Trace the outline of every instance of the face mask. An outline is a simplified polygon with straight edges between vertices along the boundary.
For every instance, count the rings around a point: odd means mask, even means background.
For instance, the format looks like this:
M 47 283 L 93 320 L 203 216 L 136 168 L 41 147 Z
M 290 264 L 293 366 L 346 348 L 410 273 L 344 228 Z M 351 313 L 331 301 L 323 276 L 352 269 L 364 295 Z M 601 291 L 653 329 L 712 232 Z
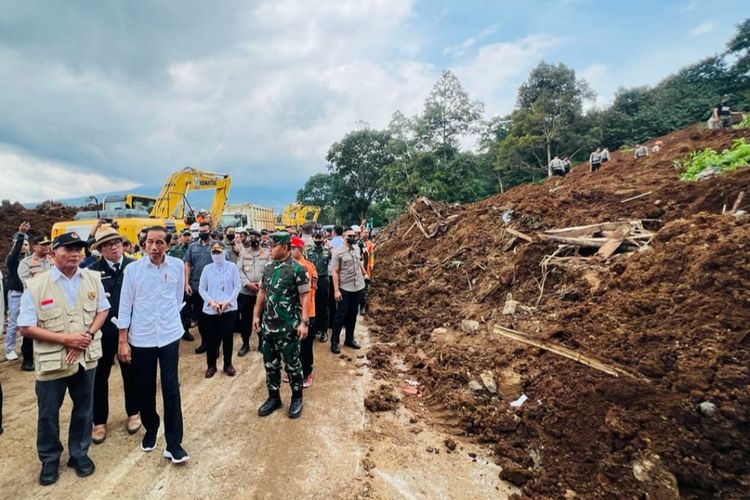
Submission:
M 208 233 L 199 233 L 199 236 L 200 240 L 205 241 L 206 241 L 210 238 L 210 234 Z
M 211 256 L 213 263 L 218 265 L 222 265 L 226 260 L 224 256 L 224 252 L 216 254 L 212 253 Z
M 323 245 L 323 241 L 315 240 L 314 243 L 316 247 L 321 247 Z
M 258 248 L 260 244 L 261 243 L 257 240 L 250 240 L 249 243 L 252 248 Z
M 235 234 L 228 234 L 227 233 L 226 238 L 228 241 L 233 241 L 235 238 Z
M 352 236 L 346 238 L 348 244 L 351 245 L 355 244 L 356 242 L 356 237 Z

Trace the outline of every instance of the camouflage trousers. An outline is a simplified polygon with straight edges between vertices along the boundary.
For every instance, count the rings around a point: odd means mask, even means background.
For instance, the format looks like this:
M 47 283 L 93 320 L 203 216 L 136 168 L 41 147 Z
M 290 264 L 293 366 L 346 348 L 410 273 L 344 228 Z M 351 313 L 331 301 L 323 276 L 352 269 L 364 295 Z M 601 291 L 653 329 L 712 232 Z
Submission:
M 263 328 L 262 333 L 262 350 L 264 365 L 266 372 L 266 382 L 269 393 L 279 392 L 281 383 L 281 363 L 283 359 L 285 370 L 289 378 L 293 393 L 301 393 L 303 380 L 302 366 L 300 358 L 300 349 L 301 343 L 295 330 L 288 332 L 268 332 Z

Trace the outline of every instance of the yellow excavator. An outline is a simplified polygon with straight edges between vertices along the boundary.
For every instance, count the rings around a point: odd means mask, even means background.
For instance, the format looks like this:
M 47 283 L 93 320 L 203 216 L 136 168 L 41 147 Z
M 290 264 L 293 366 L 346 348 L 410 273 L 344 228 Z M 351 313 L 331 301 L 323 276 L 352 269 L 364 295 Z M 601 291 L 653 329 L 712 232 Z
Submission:
M 97 220 L 102 219 L 109 223 L 116 222 L 120 233 L 134 243 L 138 242 L 137 235 L 143 229 L 150 226 L 161 225 L 174 232 L 179 232 L 197 219 L 185 196 L 191 191 L 206 190 L 215 190 L 208 220 L 213 227 L 219 225 L 231 184 L 230 175 L 203 171 L 188 167 L 172 174 L 162 188 L 157 198 L 133 194 L 107 196 L 102 200 L 100 209 L 79 212 L 72 221 L 59 222 L 53 225 L 51 236 L 55 237 L 62 233 L 76 231 L 82 239 L 87 239 Z M 98 203 L 95 197 L 88 198 Z
M 302 205 L 297 203 L 287 205 L 277 219 L 277 229 L 284 229 L 289 226 L 297 228 L 309 221 L 316 222 L 321 212 L 321 208 L 317 206 L 307 205 Z

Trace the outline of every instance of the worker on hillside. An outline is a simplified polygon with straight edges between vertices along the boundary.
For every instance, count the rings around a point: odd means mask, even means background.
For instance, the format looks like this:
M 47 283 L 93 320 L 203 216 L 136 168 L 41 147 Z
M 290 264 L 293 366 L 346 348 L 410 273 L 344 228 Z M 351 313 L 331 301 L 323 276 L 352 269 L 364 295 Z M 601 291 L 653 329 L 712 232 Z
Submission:
M 590 160 L 589 158 L 590 166 L 590 172 L 594 172 L 598 170 L 601 166 L 602 159 L 601 156 L 601 148 L 597 147 L 595 151 L 590 154 Z
M 250 348 L 249 344 L 252 330 L 253 313 L 265 266 L 272 260 L 268 251 L 261 246 L 261 233 L 252 229 L 248 234 L 237 264 L 240 276 L 241 288 L 238 298 L 238 328 L 243 343 L 237 355 L 242 357 L 248 354 Z M 262 345 L 262 339 L 259 334 L 257 351 L 261 351 Z
M 553 159 L 550 161 L 549 166 L 551 173 L 551 175 L 564 177 L 566 174 L 564 161 L 560 159 L 558 155 L 555 155 Z
M 325 342 L 329 339 L 327 333 L 329 326 L 329 291 L 330 287 L 329 274 L 329 266 L 332 256 L 331 249 L 329 248 L 322 232 L 318 231 L 313 234 L 313 248 L 308 252 L 307 256 L 311 263 L 315 266 L 318 277 L 317 287 L 315 295 L 315 301 L 316 319 L 312 326 L 311 336 L 318 336 L 321 342 Z
M 663 146 L 663 141 L 659 140 L 660 141 L 656 141 L 652 147 L 651 150 L 652 153 L 659 153 L 661 150 Z
M 609 148 L 603 148 L 601 151 L 601 161 L 602 165 L 607 164 L 610 158 L 610 153 L 608 149 Z
M 198 292 L 200 281 L 200 277 L 204 267 L 212 262 L 210 249 L 211 245 L 210 238 L 210 226 L 208 222 L 201 222 L 199 229 L 199 239 L 190 245 L 183 259 L 185 268 L 185 296 L 189 298 L 190 304 L 192 311 L 192 319 L 197 322 L 201 343 L 195 350 L 195 354 L 203 354 L 206 350 L 204 332 L 205 326 L 202 318 L 203 300 Z
M 92 248 L 100 251 L 103 256 L 87 268 L 90 270 L 99 273 L 106 296 L 111 304 L 107 318 L 101 328 L 102 357 L 96 369 L 94 385 L 93 412 L 93 429 L 90 437 L 95 444 L 102 444 L 107 436 L 107 423 L 109 414 L 108 391 L 108 380 L 117 354 L 119 338 L 119 329 L 111 320 L 118 317 L 120 296 L 125 269 L 136 261 L 123 255 L 122 237 L 115 228 L 104 226 L 97 231 Z M 119 364 L 124 390 L 125 407 L 127 418 L 126 431 L 131 435 L 135 434 L 141 426 L 137 400 L 135 376 L 130 365 L 123 363 Z
M 732 124 L 732 111 L 729 102 L 729 96 L 723 96 L 721 100 L 712 110 L 712 114 L 710 122 L 713 121 L 713 126 L 709 128 L 730 128 Z
M 54 266 L 51 256 L 51 241 L 43 236 L 37 236 L 31 239 L 31 254 L 23 259 L 19 264 L 18 269 L 18 275 L 22 282 L 25 290 L 30 279 L 44 272 L 51 270 Z M 25 371 L 34 371 L 33 350 L 33 343 L 31 339 L 27 338 L 23 338 L 22 345 L 22 353 L 23 357 L 21 369 Z
M 565 157 L 561 160 L 563 160 L 564 169 L 566 176 L 571 170 L 572 166 L 571 161 L 568 157 Z
M 207 361 L 207 369 L 205 373 L 205 378 L 210 378 L 214 376 L 217 370 L 216 364 L 219 347 L 223 344 L 223 372 L 229 376 L 234 376 L 236 371 L 232 364 L 233 335 L 238 304 L 237 299 L 241 287 L 239 270 L 235 264 L 227 260 L 225 247 L 217 241 L 210 248 L 212 262 L 204 267 L 201 274 L 198 290 L 204 304 L 202 309 L 205 325 L 203 342 L 206 347 Z
M 644 145 L 640 144 L 636 144 L 635 148 L 634 149 L 634 159 L 638 159 L 644 157 L 648 157 L 649 155 L 648 148 Z
M 333 266 L 333 279 L 334 295 L 337 305 L 333 326 L 331 341 L 331 351 L 336 354 L 340 353 L 339 343 L 341 330 L 345 329 L 345 340 L 344 345 L 353 349 L 361 349 L 359 345 L 354 338 L 357 316 L 362 298 L 362 294 L 365 287 L 365 272 L 360 251 L 354 231 L 350 228 L 344 232 L 344 245 L 335 249 L 332 256 Z
M 288 233 L 279 231 L 270 236 L 272 261 L 265 268 L 255 307 L 253 318 L 253 331 L 261 333 L 263 340 L 263 358 L 266 371 L 266 383 L 269 396 L 257 412 L 261 417 L 269 415 L 282 406 L 280 395 L 281 376 L 280 372 L 282 358 L 292 391 L 292 398 L 288 416 L 297 419 L 301 414 L 303 407 L 302 392 L 303 381 L 302 366 L 300 360 L 300 342 L 308 335 L 309 321 L 309 302 L 310 284 L 306 269 L 291 257 L 291 238 Z
M 305 241 L 300 237 L 291 237 L 291 252 L 292 256 L 296 262 L 304 266 L 307 272 L 310 285 L 308 313 L 310 324 L 310 331 L 305 338 L 301 340 L 300 355 L 303 377 L 303 388 L 307 388 L 312 385 L 313 377 L 313 364 L 314 360 L 313 349 L 313 343 L 315 339 L 314 331 L 316 320 L 315 297 L 318 284 L 318 276 L 315 265 L 305 258 Z
M 18 323 L 22 335 L 33 340 L 36 377 L 35 387 L 38 405 L 37 436 L 37 450 L 42 466 L 39 478 L 40 485 L 54 484 L 59 476 L 59 462 L 63 449 L 59 435 L 59 413 L 66 391 L 70 394 L 73 404 L 70 420 L 68 438 L 69 458 L 66 464 L 74 469 L 80 478 L 94 473 L 95 465 L 88 455 L 91 439 L 94 380 L 98 360 L 102 355 L 101 334 L 100 329 L 106 320 L 110 306 L 98 272 L 79 268 L 81 250 L 87 244 L 74 231 L 56 237 L 52 246 L 55 267 L 51 271 L 42 273 L 31 279 L 22 298 Z
M 20 310 L 21 300 L 24 290 L 23 282 L 19 276 L 18 271 L 21 260 L 24 259 L 28 250 L 28 232 L 32 226 L 27 221 L 23 221 L 19 226 L 18 231 L 13 237 L 13 245 L 5 260 L 5 264 L 8 271 L 7 282 L 7 300 L 8 324 L 5 337 L 6 359 L 10 361 L 18 360 L 18 356 L 15 350 L 16 344 L 17 324 L 17 320 Z

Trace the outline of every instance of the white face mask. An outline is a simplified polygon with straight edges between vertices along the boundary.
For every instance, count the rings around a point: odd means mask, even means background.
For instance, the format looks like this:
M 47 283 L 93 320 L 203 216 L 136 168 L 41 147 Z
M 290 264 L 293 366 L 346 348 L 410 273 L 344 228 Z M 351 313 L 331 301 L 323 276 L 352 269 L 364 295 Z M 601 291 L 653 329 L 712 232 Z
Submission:
M 224 256 L 224 255 L 223 251 L 222 253 L 218 253 L 216 254 L 212 253 L 211 256 L 213 263 L 217 265 L 223 265 L 223 263 L 227 261 L 226 260 Z

